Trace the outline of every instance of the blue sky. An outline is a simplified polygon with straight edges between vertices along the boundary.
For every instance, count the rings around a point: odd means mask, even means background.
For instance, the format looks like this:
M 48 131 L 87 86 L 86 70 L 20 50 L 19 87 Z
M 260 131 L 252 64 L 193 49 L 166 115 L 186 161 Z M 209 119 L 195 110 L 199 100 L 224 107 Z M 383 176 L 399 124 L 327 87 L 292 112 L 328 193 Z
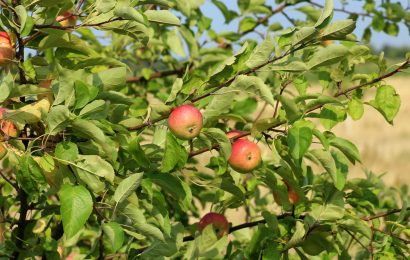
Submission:
M 397 46 L 410 45 L 410 38 L 409 31 L 406 26 L 400 23 L 400 31 L 397 37 L 390 36 L 382 32 L 378 33 L 373 31 L 372 45 L 379 49 L 384 45 L 391 44 L 389 45 Z M 224 24 L 224 19 L 222 14 L 216 6 L 212 4 L 210 0 L 206 0 L 204 4 L 201 8 L 205 15 L 213 19 L 213 29 L 218 32 L 225 31 L 236 31 L 238 27 L 238 19 L 236 19 L 229 24 L 228 25 Z M 360 40 L 366 25 L 371 24 L 371 18 L 367 17 L 365 18 L 359 18 L 355 32 Z M 365 1 L 349 0 L 346 9 L 350 11 L 362 12 L 362 6 Z M 286 10 L 288 15 L 293 18 L 299 19 L 303 19 L 305 16 L 291 7 Z M 278 14 L 271 18 L 270 22 L 278 21 L 287 26 L 291 26 L 291 25 L 282 14 Z M 237 0 L 220 0 L 227 5 L 230 10 L 238 11 Z M 348 15 L 340 12 L 335 12 L 334 20 L 346 19 Z M 409 4 L 410 0 L 392 0 L 390 1 L 396 3 L 400 2 L 406 8 Z M 342 6 L 339 0 L 335 0 L 335 8 L 341 8 Z M 316 3 L 323 4 L 324 0 L 314 0 Z M 255 37 L 255 34 L 250 34 L 249 37 Z M 272 0 L 266 0 L 267 3 L 275 1 Z M 377 0 L 376 3 L 381 4 L 381 0 Z

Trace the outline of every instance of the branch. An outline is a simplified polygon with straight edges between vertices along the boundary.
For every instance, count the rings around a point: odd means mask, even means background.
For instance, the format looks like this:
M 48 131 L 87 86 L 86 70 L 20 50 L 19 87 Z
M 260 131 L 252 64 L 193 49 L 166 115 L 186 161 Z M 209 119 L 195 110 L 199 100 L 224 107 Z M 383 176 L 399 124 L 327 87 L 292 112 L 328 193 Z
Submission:
M 371 85 L 378 82 L 383 80 L 384 79 L 392 76 L 398 73 L 408 65 L 410 64 L 410 58 L 408 58 L 404 63 L 394 70 L 377 78 L 365 83 L 349 88 L 343 91 L 339 92 L 335 94 L 335 97 L 338 97 L 342 95 L 345 95 L 357 89 L 359 89 L 369 85 Z
M 172 75 L 180 75 L 186 70 L 182 68 L 182 69 L 173 70 L 165 71 L 160 71 L 152 73 L 148 79 L 143 78 L 145 77 L 139 76 L 130 77 L 125 81 L 128 83 L 133 83 L 137 82 L 148 81 L 159 78 L 166 77 Z
M 20 201 L 20 206 L 18 224 L 17 230 L 16 241 L 15 243 L 16 249 L 13 253 L 13 259 L 18 259 L 20 254 L 20 251 L 23 247 L 24 238 L 25 230 L 27 219 L 26 220 L 28 208 L 28 199 L 27 194 L 23 189 L 19 189 L 18 193 L 18 197 Z
M 394 209 L 386 212 L 380 213 L 379 213 L 375 215 L 371 216 L 364 217 L 360 218 L 365 221 L 369 221 L 374 219 L 381 218 L 397 213 L 401 212 L 404 209 Z M 410 211 L 410 207 L 408 207 L 404 210 L 409 211 Z
M 220 89 L 228 86 L 235 80 L 237 76 L 242 75 L 248 75 L 256 72 L 260 69 L 269 64 L 284 58 L 285 57 L 298 51 L 308 46 L 305 44 L 301 44 L 301 45 L 295 48 L 291 48 L 287 51 L 285 52 L 281 55 L 273 58 L 258 66 L 253 68 L 246 71 L 240 72 L 236 75 L 224 83 L 219 86 L 215 88 L 211 91 L 200 96 L 194 98 L 190 100 L 193 104 L 194 103 L 207 97 L 213 94 Z M 141 129 L 146 127 L 163 120 L 167 118 L 173 108 L 172 108 L 162 116 L 153 120 L 149 120 L 146 122 L 137 126 L 126 128 L 130 131 L 133 131 Z
M 7 177 L 3 172 L 3 171 L 0 170 L 0 176 L 7 182 L 17 191 L 19 191 L 19 189 L 18 185 L 14 183 L 8 178 Z
M 407 239 L 402 238 L 399 236 L 390 232 L 389 232 L 382 230 L 376 228 L 372 226 L 371 229 L 374 231 L 379 232 L 385 234 L 402 241 L 402 242 L 406 244 L 410 244 L 410 240 L 405 240 Z

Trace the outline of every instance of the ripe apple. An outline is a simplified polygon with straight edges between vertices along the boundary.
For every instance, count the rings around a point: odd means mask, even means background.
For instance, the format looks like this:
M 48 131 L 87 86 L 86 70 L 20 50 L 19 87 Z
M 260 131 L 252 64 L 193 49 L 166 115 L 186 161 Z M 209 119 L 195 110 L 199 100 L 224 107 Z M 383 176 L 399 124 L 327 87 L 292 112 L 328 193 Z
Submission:
M 14 54 L 14 49 L 11 42 L 9 34 L 6 32 L 0 32 L 0 66 L 6 66 L 10 64 L 11 64 Z
M 3 113 L 8 110 L 5 108 L 0 108 L 0 129 L 5 135 L 13 137 L 17 137 L 17 129 L 13 122 L 7 120 L 3 120 Z
M 172 110 L 171 114 L 169 115 L 168 122 L 168 126 L 172 133 L 177 137 L 184 140 L 189 140 L 199 135 L 201 130 L 203 126 L 203 120 L 201 112 L 198 109 L 191 105 L 185 104 L 187 105 L 182 105 Z
M 213 225 L 213 228 L 218 238 L 220 238 L 225 235 L 228 234 L 229 228 L 229 224 L 225 216 L 221 214 L 213 212 L 210 212 L 203 216 L 199 222 L 199 231 L 202 232 L 205 228 L 207 226 L 211 224 Z
M 72 13 L 68 11 L 67 11 L 62 14 L 63 15 L 57 16 L 56 20 L 64 27 L 69 26 L 76 26 L 77 16 L 72 15 Z M 69 18 L 66 18 L 67 17 Z
M 242 134 L 246 132 L 244 132 L 239 130 L 232 130 L 227 133 L 227 137 L 230 139 Z M 247 136 L 244 136 L 237 139 L 242 139 L 246 140 L 248 139 Z
M 283 180 L 283 181 L 285 184 L 287 188 L 288 194 L 288 198 L 291 204 L 294 205 L 299 201 L 299 197 L 295 190 L 290 186 L 286 180 Z
M 231 167 L 235 170 L 242 173 L 246 173 L 251 171 L 259 165 L 261 161 L 261 151 L 257 145 L 251 141 L 241 139 L 234 142 L 232 146 L 232 151 L 230 157 L 228 161 Z

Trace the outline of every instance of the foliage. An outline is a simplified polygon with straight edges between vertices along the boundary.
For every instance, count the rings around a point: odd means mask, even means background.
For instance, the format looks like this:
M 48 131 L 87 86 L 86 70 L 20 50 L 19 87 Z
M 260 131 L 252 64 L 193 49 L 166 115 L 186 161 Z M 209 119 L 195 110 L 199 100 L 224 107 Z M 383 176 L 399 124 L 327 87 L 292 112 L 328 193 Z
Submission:
M 373 55 L 353 32 L 361 16 L 372 17 L 363 37 L 366 42 L 375 30 L 397 35 L 399 22 L 410 26 L 410 11 L 398 3 L 363 0 L 363 14 L 334 8 L 333 1 L 327 0 L 324 6 L 313 1 L 277 0 L 274 8 L 265 0 L 238 0 L 239 12 L 232 10 L 220 0 L 211 1 L 222 13 L 226 22 L 239 21 L 238 31 L 218 32 L 198 0 L 58 0 L 1 0 L 1 22 L 2 29 L 11 33 L 17 52 L 12 64 L 2 69 L 0 103 L 9 110 L 2 115 L 2 123 L 13 122 L 20 133 L 16 138 L 2 133 L 1 146 L 7 153 L 1 161 L 0 253 L 8 258 L 23 259 L 33 257 L 57 258 L 61 255 L 87 259 L 105 256 L 109 258 L 182 259 L 301 259 L 320 254 L 322 258 L 405 258 L 409 255 L 408 192 L 407 187 L 386 187 L 378 175 L 367 171 L 364 179 L 350 178 L 349 165 L 361 162 L 359 151 L 353 143 L 332 133 L 333 128 L 347 119 L 360 120 L 365 105 L 372 106 L 392 125 L 402 102 L 393 87 L 383 80 L 408 68 L 409 54 L 393 67 L 387 67 L 383 55 Z M 203 112 L 204 124 L 201 134 L 191 142 L 178 139 L 168 131 L 165 120 L 173 108 L 184 103 L 192 103 Z M 264 149 L 263 163 L 255 170 L 246 174 L 237 173 L 227 165 L 232 142 L 246 135 Z M 212 204 L 213 211 L 223 213 L 230 209 L 245 209 L 247 223 L 230 228 L 230 237 L 218 238 L 211 228 L 206 228 L 200 235 L 196 222 Z M 288 29 L 273 19 L 282 13 L 294 25 Z M 366 74 L 356 72 L 356 66 L 373 64 L 377 69 Z M 306 15 L 305 20 L 294 20 L 286 12 L 293 9 Z M 299 196 L 294 206 L 286 195 L 287 185 Z M 339 21 L 333 20 L 334 11 L 348 12 L 350 18 Z M 229 139 L 224 135 L 232 128 L 242 130 L 245 134 Z M 319 78 L 319 86 L 312 86 L 308 79 L 313 75 Z M 59 24 L 73 17 L 78 17 L 75 25 Z M 280 207 L 274 203 L 273 191 L 283 200 Z M 55 19 L 66 11 L 72 11 L 71 15 Z M 270 113 L 255 113 L 261 107 Z M 257 32 L 263 27 L 267 33 Z

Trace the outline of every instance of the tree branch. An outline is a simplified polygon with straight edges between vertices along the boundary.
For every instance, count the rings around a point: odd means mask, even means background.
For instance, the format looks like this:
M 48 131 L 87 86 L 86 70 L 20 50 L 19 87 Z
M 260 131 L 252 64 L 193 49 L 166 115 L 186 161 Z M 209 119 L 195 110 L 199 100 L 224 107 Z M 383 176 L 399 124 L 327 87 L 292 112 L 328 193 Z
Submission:
M 385 212 L 376 214 L 376 215 L 364 217 L 362 218 L 361 219 L 365 221 L 369 221 L 374 219 L 381 218 L 397 213 L 401 212 L 404 209 L 395 209 Z M 410 211 L 410 207 L 408 207 L 404 210 L 409 211 Z
M 23 248 L 24 236 L 27 219 L 26 220 L 28 208 L 28 199 L 27 194 L 23 189 L 19 189 L 18 193 L 18 197 L 20 201 L 20 206 L 18 223 L 16 239 L 15 245 L 17 249 L 13 253 L 13 259 L 18 259 L 20 254 L 20 250 Z

